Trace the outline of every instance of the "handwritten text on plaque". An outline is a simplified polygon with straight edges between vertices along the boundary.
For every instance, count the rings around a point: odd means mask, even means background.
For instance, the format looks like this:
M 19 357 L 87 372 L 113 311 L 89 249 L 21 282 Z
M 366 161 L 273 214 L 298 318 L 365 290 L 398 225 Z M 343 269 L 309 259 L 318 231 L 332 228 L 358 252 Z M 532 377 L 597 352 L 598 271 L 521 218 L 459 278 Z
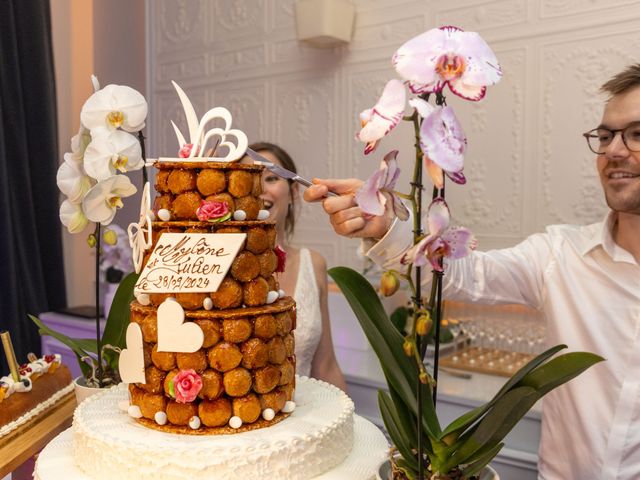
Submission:
M 216 292 L 219 286 L 243 244 L 247 235 L 243 233 L 209 234 L 193 233 L 163 233 L 160 238 L 141 274 L 135 287 L 136 293 L 159 293 Z

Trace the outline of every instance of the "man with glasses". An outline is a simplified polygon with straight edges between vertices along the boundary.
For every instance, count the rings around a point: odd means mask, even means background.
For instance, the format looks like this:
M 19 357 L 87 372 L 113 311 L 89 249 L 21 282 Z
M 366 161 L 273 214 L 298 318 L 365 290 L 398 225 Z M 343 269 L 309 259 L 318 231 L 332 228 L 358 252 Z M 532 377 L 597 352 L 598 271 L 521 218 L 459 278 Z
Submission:
M 598 364 L 577 378 L 548 394 L 544 399 L 538 478 L 548 480 L 640 479 L 640 64 L 635 64 L 616 75 L 600 88 L 611 97 L 605 102 L 601 125 L 583 135 L 596 156 L 597 169 L 610 212 L 602 222 L 586 226 L 556 225 L 547 227 L 546 232 L 532 235 L 513 248 L 474 253 L 463 259 L 446 262 L 445 297 L 468 302 L 524 304 L 544 312 L 548 345 L 567 344 L 571 350 L 591 351 L 605 357 L 607 361 Z M 400 260 L 412 241 L 412 221 L 394 221 L 390 212 L 384 216 L 369 218 L 357 206 L 352 195 L 363 184 L 359 179 L 343 180 L 316 180 L 304 195 L 306 201 L 321 201 L 335 231 L 341 235 L 363 238 L 367 255 L 386 269 L 401 269 Z M 338 197 L 323 198 L 329 190 L 338 193 Z

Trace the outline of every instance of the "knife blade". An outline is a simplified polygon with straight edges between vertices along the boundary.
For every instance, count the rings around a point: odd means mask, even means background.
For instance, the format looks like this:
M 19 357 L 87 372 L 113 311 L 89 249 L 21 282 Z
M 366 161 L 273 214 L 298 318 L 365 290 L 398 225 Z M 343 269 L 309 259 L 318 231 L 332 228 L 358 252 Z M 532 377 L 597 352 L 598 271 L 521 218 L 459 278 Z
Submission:
M 310 181 L 291 171 L 281 166 L 269 161 L 263 156 L 248 147 L 245 153 L 255 162 L 253 163 L 262 165 L 270 171 L 282 178 L 294 181 L 306 187 L 313 185 Z M 328 192 L 327 196 L 339 196 L 333 192 Z

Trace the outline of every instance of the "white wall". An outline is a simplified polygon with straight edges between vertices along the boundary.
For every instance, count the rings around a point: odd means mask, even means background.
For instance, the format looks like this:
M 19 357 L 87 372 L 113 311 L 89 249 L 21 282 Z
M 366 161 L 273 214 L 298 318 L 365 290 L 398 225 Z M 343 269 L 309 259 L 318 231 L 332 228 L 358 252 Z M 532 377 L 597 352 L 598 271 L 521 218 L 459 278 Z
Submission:
M 596 2 L 589 0 L 451 0 L 444 2 L 409 0 L 358 0 L 355 33 L 351 45 L 330 50 L 315 50 L 296 42 L 293 0 L 166 0 L 148 2 L 148 50 L 151 148 L 153 156 L 174 154 L 177 144 L 169 120 L 184 126 L 181 109 L 169 81 L 175 80 L 187 91 L 199 114 L 218 104 L 231 109 L 238 127 L 246 131 L 250 140 L 267 139 L 282 144 L 293 156 L 305 176 L 368 177 L 386 151 L 398 147 L 407 178 L 413 156 L 411 128 L 400 126 L 371 158 L 362 156 L 362 145 L 352 139 L 358 128 L 357 113 L 374 104 L 387 80 L 395 76 L 389 58 L 404 41 L 432 27 L 450 24 L 481 33 L 497 53 L 505 73 L 501 83 L 490 89 L 485 100 L 475 105 L 448 95 L 448 101 L 456 110 L 470 141 L 465 170 L 469 182 L 466 187 L 450 186 L 446 192 L 456 219 L 476 232 L 482 249 L 511 245 L 550 223 L 565 222 L 586 223 L 599 220 L 606 210 L 595 172 L 593 157 L 580 134 L 596 125 L 601 114 L 601 99 L 595 91 L 601 83 L 628 63 L 637 61 L 640 10 L 632 0 Z M 303 206 L 296 240 L 324 252 L 330 264 L 360 265 L 354 253 L 358 242 L 334 237 L 316 206 Z

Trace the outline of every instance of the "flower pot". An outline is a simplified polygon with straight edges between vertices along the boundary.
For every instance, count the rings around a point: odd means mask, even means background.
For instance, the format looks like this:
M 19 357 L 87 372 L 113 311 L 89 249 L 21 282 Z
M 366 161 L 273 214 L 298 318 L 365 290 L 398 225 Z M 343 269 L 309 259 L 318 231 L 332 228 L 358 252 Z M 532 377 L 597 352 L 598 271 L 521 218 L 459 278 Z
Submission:
M 376 480 L 393 480 L 392 475 L 392 470 L 390 461 L 387 459 L 379 466 L 376 475 Z M 499 480 L 499 476 L 495 470 L 489 466 L 487 466 L 479 473 L 479 480 Z
M 95 394 L 100 392 L 102 389 L 96 387 L 92 387 L 86 386 L 86 382 L 84 376 L 80 376 L 74 379 L 74 389 L 77 402 L 79 404 L 84 400 L 89 397 Z

